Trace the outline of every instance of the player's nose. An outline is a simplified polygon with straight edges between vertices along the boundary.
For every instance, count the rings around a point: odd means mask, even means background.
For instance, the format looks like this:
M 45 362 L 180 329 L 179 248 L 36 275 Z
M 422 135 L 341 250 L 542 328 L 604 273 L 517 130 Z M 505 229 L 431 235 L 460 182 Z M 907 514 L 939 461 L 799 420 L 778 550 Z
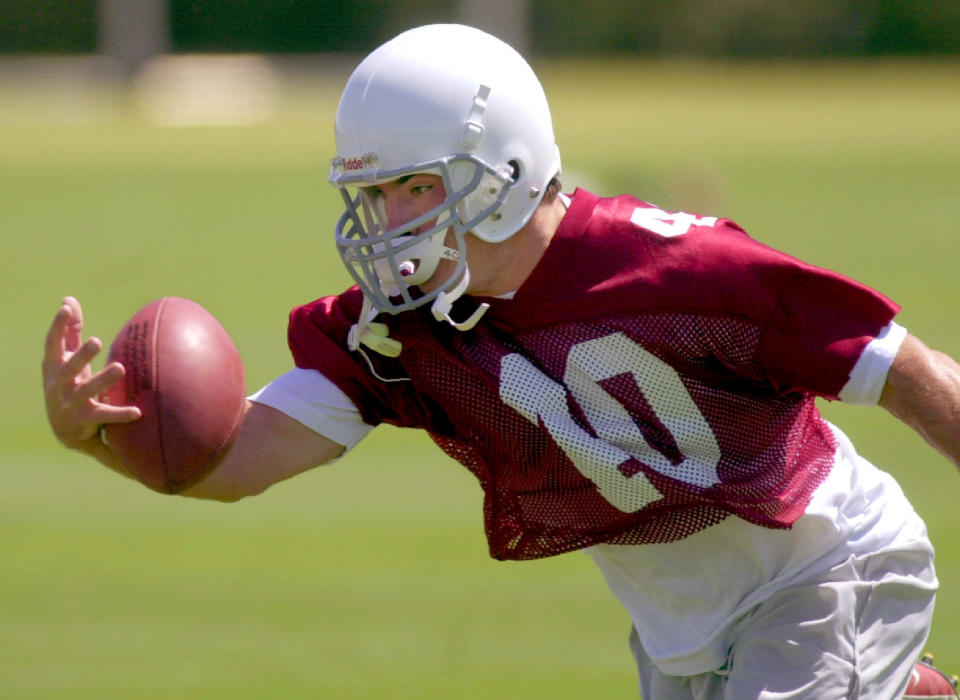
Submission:
M 402 197 L 388 197 L 385 206 L 388 230 L 394 230 L 402 227 L 416 218 L 418 214 L 411 205 L 409 201 Z

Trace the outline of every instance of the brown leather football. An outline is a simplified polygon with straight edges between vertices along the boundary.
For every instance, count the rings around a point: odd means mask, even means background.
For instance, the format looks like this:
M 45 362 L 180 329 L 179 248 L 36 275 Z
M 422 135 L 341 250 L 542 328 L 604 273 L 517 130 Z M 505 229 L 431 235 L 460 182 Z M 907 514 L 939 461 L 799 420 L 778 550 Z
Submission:
M 242 360 L 229 334 L 212 314 L 194 301 L 177 297 L 163 297 L 138 310 L 118 333 L 110 349 L 108 360 L 123 363 L 126 372 L 124 379 L 105 391 L 100 399 L 114 405 L 137 405 L 143 416 L 133 423 L 106 425 L 104 438 L 130 475 L 150 488 L 163 493 L 177 493 L 199 482 L 215 468 L 235 440 L 245 406 L 245 376 Z

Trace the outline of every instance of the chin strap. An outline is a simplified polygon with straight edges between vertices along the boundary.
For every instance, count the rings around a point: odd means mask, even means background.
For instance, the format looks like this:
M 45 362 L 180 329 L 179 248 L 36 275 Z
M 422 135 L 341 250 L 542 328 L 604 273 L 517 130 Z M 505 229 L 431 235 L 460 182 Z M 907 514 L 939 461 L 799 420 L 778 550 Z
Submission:
M 450 315 L 453 303 L 465 293 L 469 285 L 470 279 L 469 268 L 465 266 L 460 282 L 449 292 L 441 292 L 431 306 L 432 314 L 437 321 L 446 321 L 459 331 L 467 331 L 475 327 L 490 305 L 483 302 L 465 321 L 459 322 L 455 321 Z
M 386 324 L 373 322 L 378 313 L 367 296 L 363 295 L 362 305 L 360 315 L 357 323 L 352 325 L 348 333 L 347 346 L 350 351 L 362 351 L 361 344 L 384 356 L 394 358 L 400 355 L 402 348 L 402 342 L 388 337 L 388 329 Z
M 347 339 L 347 346 L 350 351 L 359 351 L 369 361 L 361 346 L 365 346 L 381 355 L 392 358 L 398 357 L 402 350 L 402 342 L 389 337 L 387 324 L 372 321 L 380 313 L 374 308 L 370 299 L 364 294 L 358 321 L 349 328 Z M 450 292 L 441 292 L 430 308 L 436 321 L 447 322 L 459 331 L 468 331 L 475 327 L 490 305 L 483 302 L 465 321 L 456 322 L 450 315 L 453 303 L 466 293 L 470 280 L 469 268 L 465 267 L 460 281 Z M 384 379 L 384 381 L 398 381 L 401 379 Z M 382 378 L 374 372 L 375 376 Z
M 347 344 L 349 350 L 358 352 L 363 358 L 373 376 L 382 381 L 388 383 L 392 382 L 411 381 L 409 377 L 400 377 L 386 378 L 379 374 L 362 346 L 366 346 L 379 354 L 392 358 L 399 357 L 403 346 L 399 341 L 389 338 L 387 324 L 372 322 L 379 313 L 364 294 L 358 323 L 352 325 L 348 333 Z

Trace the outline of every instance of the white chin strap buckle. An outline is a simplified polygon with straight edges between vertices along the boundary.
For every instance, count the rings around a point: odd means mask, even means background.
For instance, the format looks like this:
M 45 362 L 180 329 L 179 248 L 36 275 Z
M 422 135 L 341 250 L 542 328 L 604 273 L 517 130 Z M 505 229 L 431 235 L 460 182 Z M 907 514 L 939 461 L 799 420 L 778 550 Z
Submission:
M 469 268 L 465 267 L 461 280 L 450 292 L 441 292 L 430 308 L 435 319 L 440 322 L 445 321 L 461 332 L 473 329 L 489 307 L 489 303 L 483 303 L 475 310 L 473 314 L 464 321 L 460 322 L 455 321 L 450 315 L 453 303 L 465 293 L 470 281 Z

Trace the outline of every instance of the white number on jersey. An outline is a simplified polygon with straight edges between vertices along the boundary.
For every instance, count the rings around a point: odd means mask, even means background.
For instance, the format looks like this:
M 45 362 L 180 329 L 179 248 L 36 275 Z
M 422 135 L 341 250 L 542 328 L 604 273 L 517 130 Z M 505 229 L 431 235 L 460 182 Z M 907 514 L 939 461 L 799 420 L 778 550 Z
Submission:
M 716 470 L 721 453 L 715 436 L 674 369 L 621 333 L 614 334 L 573 345 L 568 356 L 564 382 L 598 437 L 594 437 L 570 416 L 565 387 L 544 374 L 525 358 L 516 353 L 505 356 L 501 363 L 500 394 L 502 400 L 534 424 L 542 422 L 553 439 L 584 477 L 592 481 L 606 500 L 623 512 L 634 512 L 661 498 L 661 493 L 641 471 L 628 477 L 617 468 L 632 457 L 669 477 L 704 488 L 720 482 Z M 602 388 L 598 382 L 622 374 L 630 374 L 660 421 L 670 432 L 684 459 L 676 464 L 648 443 L 626 408 Z
M 631 223 L 665 237 L 672 237 L 687 233 L 692 226 L 713 226 L 717 222 L 717 217 L 699 217 L 695 215 L 683 212 L 667 212 L 657 208 L 649 207 L 637 207 L 631 217 Z

